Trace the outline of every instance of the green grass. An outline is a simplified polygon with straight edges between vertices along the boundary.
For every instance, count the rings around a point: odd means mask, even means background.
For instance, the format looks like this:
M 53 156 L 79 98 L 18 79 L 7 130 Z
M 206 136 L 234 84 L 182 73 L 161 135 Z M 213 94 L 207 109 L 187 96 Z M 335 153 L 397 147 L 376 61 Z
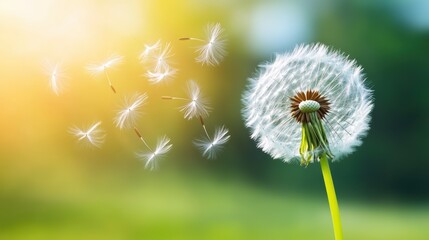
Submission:
M 254 187 L 248 183 L 201 175 L 181 176 L 155 173 L 140 177 L 124 177 L 99 178 L 94 182 L 84 181 L 79 184 L 43 183 L 44 187 L 3 190 L 0 197 L 0 239 L 23 239 L 27 240 L 42 239 L 213 239 L 333 239 L 333 235 L 329 209 L 326 199 L 281 193 Z M 405 239 L 422 240 L 429 236 L 429 208 L 425 207 L 394 205 L 387 206 L 379 204 L 341 202 L 340 198 L 340 203 L 345 239 L 356 240 L 386 239 L 395 240 Z

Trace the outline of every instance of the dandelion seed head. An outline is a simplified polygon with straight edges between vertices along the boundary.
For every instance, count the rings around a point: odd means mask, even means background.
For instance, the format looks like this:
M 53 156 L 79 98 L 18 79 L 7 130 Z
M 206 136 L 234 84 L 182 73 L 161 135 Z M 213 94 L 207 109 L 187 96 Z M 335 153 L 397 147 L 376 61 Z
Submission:
M 158 139 L 156 147 L 154 151 L 152 152 L 141 152 L 136 154 L 138 158 L 144 161 L 145 161 L 145 167 L 146 169 L 153 170 L 157 169 L 158 165 L 158 161 L 167 153 L 172 149 L 172 144 L 170 144 L 170 140 L 168 137 L 164 136 L 159 139 Z
M 224 31 L 219 23 L 214 24 L 207 25 L 206 33 L 207 37 L 206 44 L 198 48 L 197 51 L 199 55 L 195 60 L 200 63 L 214 66 L 219 64 L 222 61 L 226 54 L 225 45 L 226 47 L 226 41 L 222 35 Z
M 188 103 L 180 108 L 180 111 L 184 112 L 184 117 L 189 120 L 195 117 L 199 117 L 200 116 L 204 118 L 209 116 L 209 109 L 207 100 L 201 95 L 201 92 L 199 87 L 195 81 L 190 80 L 187 84 L 188 92 L 188 97 L 190 100 Z
M 370 114 L 373 107 L 372 92 L 365 85 L 361 67 L 344 55 L 321 44 L 297 46 L 291 53 L 277 55 L 274 61 L 263 66 L 258 76 L 249 80 L 249 85 L 242 98 L 244 106 L 242 113 L 247 127 L 251 129 L 251 138 L 257 141 L 258 147 L 276 159 L 282 159 L 287 162 L 300 158 L 301 128 L 300 122 L 305 122 L 305 111 L 317 111 L 319 117 L 323 123 L 330 149 L 336 160 L 354 151 L 354 149 L 362 143 L 361 139 L 366 135 L 369 128 Z M 305 100 L 316 100 L 321 106 L 312 105 L 308 102 L 300 106 L 309 109 L 300 109 L 299 103 Z M 300 94 L 304 94 L 305 99 L 293 99 Z M 311 96 L 305 96 L 307 91 L 312 91 Z M 325 102 L 317 97 L 325 98 Z M 318 96 L 312 95 L 317 92 Z M 321 149 L 314 149 L 315 152 Z
M 147 99 L 148 98 L 146 93 L 142 93 L 144 94 L 136 94 L 130 97 L 128 97 L 124 98 L 123 103 L 120 110 L 117 113 L 116 117 L 114 119 L 115 126 L 121 129 L 124 128 L 131 128 L 135 126 L 137 121 L 141 114 L 140 108 L 144 105 Z
M 77 138 L 77 141 L 86 145 L 93 146 L 99 148 L 100 148 L 103 143 L 104 143 L 106 134 L 104 130 L 100 129 L 101 121 L 100 121 L 90 125 L 89 127 L 84 129 L 74 126 L 69 129 L 69 132 Z
M 220 126 L 222 127 L 217 128 L 212 139 L 205 135 L 202 139 L 198 139 L 194 141 L 194 144 L 199 148 L 203 155 L 203 156 L 208 158 L 209 159 L 215 159 L 217 156 L 218 152 L 222 149 L 224 144 L 228 142 L 230 138 L 230 135 L 228 135 L 228 128 L 227 130 L 224 126 Z

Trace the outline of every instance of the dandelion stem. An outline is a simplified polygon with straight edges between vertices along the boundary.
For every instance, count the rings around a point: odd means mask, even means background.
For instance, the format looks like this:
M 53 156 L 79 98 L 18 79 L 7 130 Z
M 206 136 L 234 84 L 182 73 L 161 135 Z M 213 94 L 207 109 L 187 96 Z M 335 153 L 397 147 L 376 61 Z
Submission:
M 108 73 L 106 68 L 105 70 L 104 68 L 104 72 L 108 81 L 110 87 L 115 94 L 116 92 L 116 91 L 114 87 L 113 86 Z
M 152 151 L 152 150 L 144 139 L 139 130 L 135 127 L 134 126 L 134 130 L 137 135 L 139 138 L 150 151 Z
M 339 208 L 336 196 L 335 189 L 330 170 L 328 160 L 326 154 L 323 154 L 320 158 L 320 163 L 324 181 L 328 199 L 333 224 L 335 240 L 343 240 L 342 227 L 341 223 L 340 216 Z

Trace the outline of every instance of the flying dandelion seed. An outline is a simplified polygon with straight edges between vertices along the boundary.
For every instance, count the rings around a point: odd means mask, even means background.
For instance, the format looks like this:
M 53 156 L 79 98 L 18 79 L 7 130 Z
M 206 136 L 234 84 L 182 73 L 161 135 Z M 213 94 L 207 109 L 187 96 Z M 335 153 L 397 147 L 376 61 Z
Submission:
M 178 40 L 192 40 L 199 41 L 205 44 L 199 47 L 198 47 L 197 51 L 199 55 L 196 57 L 196 61 L 203 64 L 215 66 L 215 65 L 219 65 L 227 53 L 225 49 L 226 41 L 223 36 L 224 31 L 220 24 L 216 23 L 217 24 L 209 24 L 206 29 L 206 39 L 203 39 L 191 37 L 183 37 Z
M 202 95 L 199 87 L 195 81 L 190 80 L 187 84 L 187 93 L 188 97 L 187 98 L 167 96 L 163 96 L 162 99 L 169 100 L 180 100 L 188 102 L 180 108 L 180 112 L 184 112 L 184 118 L 189 120 L 195 117 L 202 117 L 204 118 L 209 116 L 209 112 L 210 108 L 208 107 L 208 103 L 206 99 Z
M 88 65 L 87 69 L 91 74 L 96 75 L 103 73 L 108 69 L 112 68 L 119 64 L 123 62 L 123 58 L 122 56 L 118 56 L 114 55 L 116 56 L 111 57 L 102 63 L 98 64 L 94 64 Z
M 101 121 L 100 121 L 91 125 L 85 130 L 82 129 L 75 126 L 71 128 L 70 128 L 69 132 L 77 138 L 78 142 L 83 143 L 87 145 L 98 147 L 99 149 L 104 142 L 105 140 L 105 131 L 99 128 L 100 124 L 101 126 Z
M 204 138 L 200 139 L 194 141 L 194 143 L 201 151 L 204 157 L 206 157 L 209 159 L 214 159 L 217 157 L 217 153 L 222 149 L 224 144 L 228 142 L 230 138 L 230 135 L 228 135 L 228 129 L 227 129 L 223 126 L 220 127 L 216 129 L 213 138 L 210 138 L 210 137 L 205 127 L 204 123 L 202 123 L 204 127 L 205 133 L 205 134 Z
M 55 95 L 59 96 L 62 91 L 63 91 L 64 85 L 64 81 L 66 77 L 60 63 L 52 64 L 46 61 L 43 65 L 46 73 L 49 78 L 49 85 L 51 89 L 54 93 Z
M 169 63 L 169 59 L 173 56 L 171 46 L 169 42 L 162 47 L 161 45 L 153 52 L 152 59 L 152 63 L 154 67 L 153 67 L 156 73 L 157 72 L 161 71 L 164 69 L 169 69 L 171 64 Z
M 164 136 L 159 139 L 158 140 L 155 150 L 150 149 L 147 145 L 149 152 L 141 152 L 136 154 L 138 158 L 144 161 L 145 161 L 145 168 L 150 170 L 154 170 L 158 168 L 158 161 L 167 153 L 171 150 L 172 146 L 172 144 L 170 144 L 170 140 L 168 137 Z
M 52 71 L 50 77 L 50 85 L 52 89 L 56 95 L 59 95 L 60 87 L 60 80 L 59 67 L 57 64 Z
M 140 53 L 139 58 L 140 62 L 143 63 L 147 61 L 151 55 L 152 54 L 157 51 L 158 51 L 161 46 L 161 43 L 159 39 L 158 41 L 151 45 L 149 45 L 145 44 L 144 47 L 145 47 L 143 51 Z
M 167 66 L 157 71 L 147 71 L 147 73 L 145 75 L 148 79 L 149 82 L 153 84 L 158 84 L 158 83 L 167 81 L 172 79 L 178 70 L 174 69 L 167 65 Z
M 108 69 L 112 69 L 113 68 L 117 65 L 123 62 L 123 58 L 122 56 L 118 56 L 114 55 L 116 56 L 111 57 L 102 63 L 100 64 L 92 64 L 87 66 L 87 70 L 94 76 L 104 73 L 108 82 L 109 85 L 113 92 L 116 93 L 116 90 L 112 84 L 108 71 Z
M 140 108 L 144 105 L 147 99 L 148 98 L 146 93 L 142 93 L 144 94 L 136 94 L 130 97 L 124 98 L 123 103 L 121 108 L 117 113 L 116 117 L 114 119 L 115 126 L 121 129 L 124 128 L 130 128 L 135 127 L 137 121 L 141 114 Z
M 361 139 L 366 135 L 369 129 L 370 113 L 373 107 L 372 92 L 366 88 L 362 74 L 362 68 L 339 52 L 333 51 L 321 44 L 297 46 L 292 52 L 277 56 L 274 62 L 267 64 L 256 79 L 250 79 L 249 89 L 244 93 L 243 98 L 244 107 L 243 114 L 246 124 L 251 130 L 251 137 L 258 142 L 258 146 L 275 158 L 282 158 L 286 163 L 298 158 L 303 166 L 316 161 L 320 162 L 330 207 L 334 230 L 335 239 L 342 240 L 342 230 L 338 205 L 330 170 L 328 160 L 336 160 L 352 152 L 362 143 Z

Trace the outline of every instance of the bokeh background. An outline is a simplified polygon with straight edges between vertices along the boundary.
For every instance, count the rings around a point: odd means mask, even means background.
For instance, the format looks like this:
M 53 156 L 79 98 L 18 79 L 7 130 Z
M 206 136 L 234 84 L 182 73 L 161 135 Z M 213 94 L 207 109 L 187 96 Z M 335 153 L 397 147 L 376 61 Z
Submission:
M 295 44 L 321 42 L 347 53 L 365 68 L 368 86 L 374 90 L 375 98 L 372 127 L 362 146 L 348 158 L 331 165 L 340 205 L 346 239 L 429 239 L 429 163 L 427 153 L 429 127 L 427 90 L 429 86 L 429 2 L 424 0 L 335 1 L 207 0 L 118 1 L 54 0 L 1 0 L 0 8 L 0 239 L 333 239 L 332 226 L 322 178 L 318 163 L 304 168 L 296 164 L 285 164 L 262 153 L 250 139 L 241 117 L 241 95 L 248 77 L 253 76 L 259 64 L 274 59 L 274 54 L 292 50 Z M 178 103 L 161 100 L 162 95 L 184 96 L 188 79 L 196 79 L 209 99 L 213 109 L 206 123 L 210 132 L 223 123 L 230 131 L 231 139 L 217 160 L 205 160 L 191 142 L 203 134 L 197 120 L 186 121 L 177 108 Z M 168 134 L 175 147 L 161 163 L 158 171 L 148 172 L 134 154 L 144 148 L 132 131 L 114 128 L 113 118 L 122 98 L 136 92 L 147 92 L 150 97 L 138 126 L 151 144 L 161 134 Z M 172 43 L 174 66 L 180 70 L 174 79 L 167 84 L 151 85 L 143 75 L 147 69 L 136 59 L 146 44 L 159 40 Z M 217 67 L 202 66 L 194 61 L 196 44 L 189 42 L 179 42 L 178 37 L 203 37 L 205 25 L 219 21 L 226 31 L 228 57 Z M 83 125 L 102 120 L 102 128 L 107 131 L 107 140 L 101 149 L 82 148 L 67 131 L 72 125 Z M 124 55 L 125 61 L 110 73 L 118 94 L 112 94 L 104 78 L 92 78 L 84 66 L 102 61 L 111 54 Z M 61 62 L 66 75 L 64 91 L 57 97 L 50 89 L 44 65 L 46 61 Z

